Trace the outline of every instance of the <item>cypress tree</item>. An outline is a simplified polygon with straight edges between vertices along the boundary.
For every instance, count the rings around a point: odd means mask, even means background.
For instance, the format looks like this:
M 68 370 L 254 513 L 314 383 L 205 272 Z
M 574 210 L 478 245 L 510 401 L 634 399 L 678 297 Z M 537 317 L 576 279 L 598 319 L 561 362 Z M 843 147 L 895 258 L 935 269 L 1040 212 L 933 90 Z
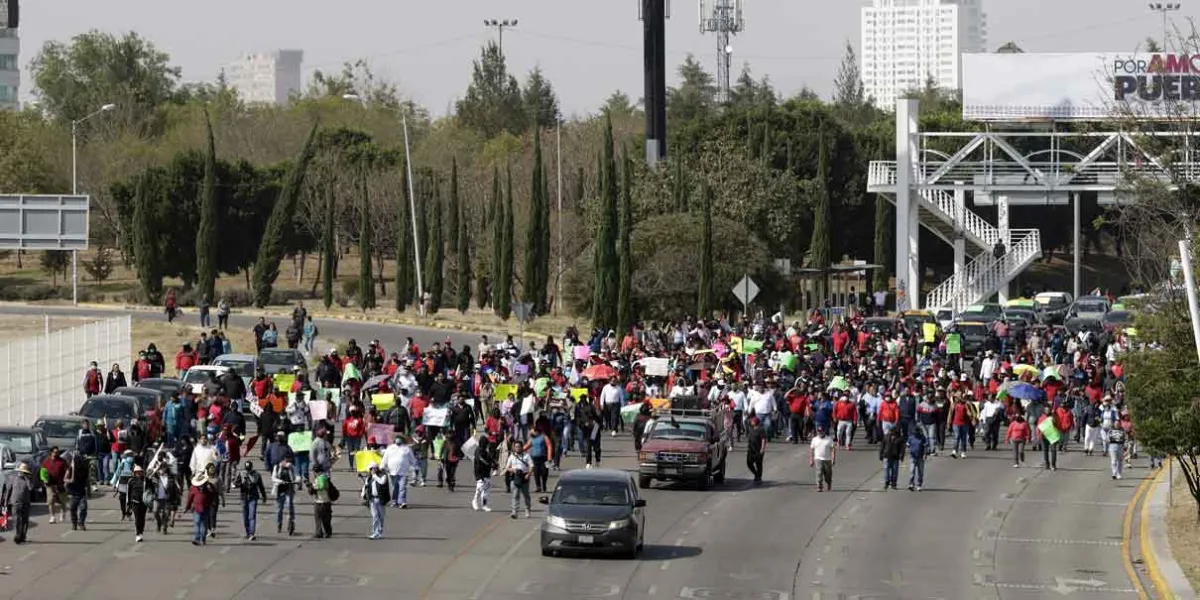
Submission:
M 157 304 L 161 301 L 163 292 L 161 266 L 157 244 L 157 236 L 152 223 L 151 215 L 153 211 L 151 183 L 148 175 L 141 175 L 136 184 L 132 225 L 132 239 L 135 250 L 136 274 L 146 301 L 151 304 Z
M 482 244 L 477 250 L 476 260 L 481 262 L 474 267 L 474 293 L 477 307 L 482 310 L 488 306 L 488 296 L 487 283 L 490 272 L 482 267 L 482 258 L 485 252 Z M 491 216 L 495 211 L 495 207 L 497 203 L 499 184 L 498 171 L 494 169 L 493 178 L 493 191 L 490 200 L 484 202 L 480 211 L 481 221 L 478 231 L 480 243 L 487 238 L 483 236 L 488 232 L 488 228 L 491 224 Z M 492 263 L 494 264 L 495 259 L 493 254 Z M 493 239 L 493 253 L 495 251 Z
M 618 199 L 616 166 L 615 164 L 611 116 L 606 115 L 606 122 L 602 160 L 601 189 L 601 203 L 595 250 L 595 288 L 592 312 L 592 319 L 595 327 L 608 330 L 616 326 L 618 297 L 619 261 L 617 256 L 618 218 Z
M 430 298 L 429 313 L 434 314 L 440 309 L 444 287 L 443 281 L 445 254 L 442 213 L 442 202 L 440 196 L 435 193 L 430 202 L 429 242 L 425 265 L 426 290 Z
M 396 292 L 395 305 L 396 312 L 404 312 L 413 296 L 412 287 L 412 269 L 411 242 L 412 234 L 411 219 L 409 205 L 409 179 L 406 170 L 402 174 L 402 190 L 397 202 L 396 249 L 395 288 Z
M 578 207 L 583 204 L 586 191 L 586 179 L 585 172 L 583 167 L 579 167 L 576 172 L 574 193 L 571 199 Z
M 514 273 L 514 215 L 511 168 L 510 166 L 507 171 L 506 191 L 504 203 L 502 229 L 502 241 L 500 257 L 501 269 L 500 280 L 495 286 L 497 293 L 495 301 L 498 308 L 497 314 L 505 321 L 511 316 L 512 288 Z
M 540 131 L 534 131 L 534 142 L 529 219 L 524 261 L 524 283 L 522 291 L 522 301 L 533 306 L 534 314 L 542 314 L 545 291 L 545 287 L 541 279 L 540 271 L 544 262 L 542 254 L 542 236 L 539 230 L 543 219 L 542 214 L 545 210 L 545 200 L 543 196 L 542 173 L 543 168 Z M 539 287 L 542 291 L 539 298 Z
M 457 160 L 456 157 L 452 157 L 452 161 L 450 199 L 450 205 L 447 214 L 447 231 L 449 234 L 448 245 L 448 251 L 452 254 L 457 254 L 460 231 L 461 207 L 459 194 Z
M 457 236 L 458 247 L 456 252 L 459 265 L 457 283 L 458 290 L 457 307 L 460 312 L 465 314 L 469 307 L 470 303 L 471 269 L 469 234 L 465 219 L 460 215 L 460 225 L 462 229 Z
M 504 218 L 504 203 L 498 176 L 498 168 L 494 168 L 493 203 L 493 210 L 491 216 L 493 238 L 491 264 L 491 282 L 489 298 L 494 312 L 499 315 L 500 306 L 497 300 L 503 276 L 502 262 L 503 248 Z
M 327 309 L 332 306 L 334 299 L 334 280 L 336 276 L 335 269 L 336 265 L 335 260 L 336 249 L 335 244 L 335 231 L 336 207 L 332 190 L 327 184 L 322 189 L 325 196 L 325 222 L 323 226 L 322 241 L 323 298 L 324 305 Z
M 828 271 L 831 261 L 831 239 L 829 173 L 827 139 L 823 128 L 819 134 L 818 169 L 818 188 L 813 220 L 813 234 L 810 242 L 809 255 L 809 268 L 822 270 L 817 279 L 816 301 L 821 304 L 828 296 Z
M 705 319 L 710 318 L 714 309 L 713 298 L 713 269 L 712 208 L 713 194 L 708 182 L 704 181 L 702 188 L 702 241 L 697 301 L 697 318 Z
M 254 264 L 253 279 L 253 293 L 255 306 L 261 308 L 266 306 L 271 298 L 274 283 L 278 277 L 280 265 L 286 251 L 285 242 L 292 230 L 296 208 L 303 189 L 304 178 L 313 156 L 314 140 L 319 124 L 315 122 L 295 162 L 288 171 L 278 197 L 266 224 L 257 256 Z
M 211 303 L 215 301 L 215 285 L 217 277 L 217 268 L 219 213 L 220 209 L 216 189 L 216 156 L 214 136 L 207 108 L 204 111 L 207 139 L 207 145 L 204 161 L 204 173 L 200 201 L 200 219 L 196 237 L 197 277 L 200 298 Z
M 359 185 L 361 197 L 360 227 L 359 238 L 360 269 L 359 286 L 359 303 L 361 308 L 365 310 L 375 307 L 374 271 L 372 258 L 373 244 L 372 237 L 373 233 L 371 225 L 369 195 L 366 179 L 366 167 L 361 167 L 359 173 Z
M 428 292 L 428 276 L 425 272 L 424 265 L 428 253 L 427 200 L 433 192 L 430 176 L 424 176 L 418 184 L 419 191 L 416 198 L 415 212 L 417 221 L 415 237 L 413 244 L 414 253 L 419 252 L 414 258 L 414 274 L 412 294 L 418 306 L 421 306 L 424 300 L 420 295 Z M 417 287 L 416 268 L 416 260 L 421 261 L 421 286 Z
M 617 331 L 621 336 L 631 330 L 634 323 L 631 289 L 633 270 L 633 261 L 631 241 L 633 225 L 632 191 L 633 183 L 633 165 L 626 148 L 622 149 L 622 189 L 619 224 L 619 273 L 617 319 Z
M 874 262 L 884 267 L 875 269 L 873 273 L 873 288 L 877 291 L 888 291 L 889 263 L 891 259 L 891 234 L 892 229 L 889 224 L 890 208 L 888 201 L 881 195 L 876 195 L 876 204 L 874 230 Z

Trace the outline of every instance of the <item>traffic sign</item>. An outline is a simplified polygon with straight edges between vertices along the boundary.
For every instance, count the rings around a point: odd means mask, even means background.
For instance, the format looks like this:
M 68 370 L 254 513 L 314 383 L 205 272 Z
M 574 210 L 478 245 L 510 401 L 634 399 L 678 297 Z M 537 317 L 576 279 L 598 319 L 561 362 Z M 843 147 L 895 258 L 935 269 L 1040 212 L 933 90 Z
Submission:
M 531 321 L 535 315 L 533 313 L 533 303 L 518 303 L 513 306 L 513 311 L 518 318 L 519 322 L 523 323 Z
M 758 285 L 746 274 L 741 281 L 734 286 L 732 292 L 743 304 L 746 308 L 756 298 L 760 291 Z

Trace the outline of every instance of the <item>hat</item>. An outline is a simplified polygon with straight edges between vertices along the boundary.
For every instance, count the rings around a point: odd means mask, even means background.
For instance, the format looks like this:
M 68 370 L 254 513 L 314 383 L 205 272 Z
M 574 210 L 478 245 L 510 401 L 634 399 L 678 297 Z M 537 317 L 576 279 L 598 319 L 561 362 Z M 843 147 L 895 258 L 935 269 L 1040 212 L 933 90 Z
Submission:
M 122 456 L 125 457 L 131 457 L 135 456 L 135 455 L 134 451 L 130 450 L 125 450 Z
M 208 478 L 206 473 L 202 472 L 192 477 L 191 483 L 193 486 L 198 487 L 202 486 L 208 483 Z
M 135 465 L 132 472 L 136 473 L 140 472 L 144 472 L 144 471 L 143 467 L 139 465 Z
M 376 470 L 379 468 L 379 464 L 375 462 L 373 462 L 368 465 L 368 470 Z
M 26 462 L 22 462 L 14 469 L 18 473 L 27 474 L 25 475 L 31 474 L 29 467 Z

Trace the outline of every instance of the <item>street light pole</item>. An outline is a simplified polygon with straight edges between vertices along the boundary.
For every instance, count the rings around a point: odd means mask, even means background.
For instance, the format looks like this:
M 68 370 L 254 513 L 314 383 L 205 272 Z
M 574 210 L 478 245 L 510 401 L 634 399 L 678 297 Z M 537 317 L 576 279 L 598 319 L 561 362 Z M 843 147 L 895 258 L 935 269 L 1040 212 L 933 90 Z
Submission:
M 103 105 L 95 111 L 79 119 L 71 121 L 71 165 L 72 195 L 77 197 L 78 193 L 77 164 L 77 131 L 80 124 L 100 114 L 115 109 L 115 104 L 108 103 Z M 72 294 L 73 304 L 78 304 L 78 250 L 72 250 Z
M 1175 12 L 1181 10 L 1181 3 L 1149 3 L 1149 8 L 1153 11 L 1161 14 L 1163 31 L 1162 44 L 1162 49 L 1165 53 L 1168 43 L 1168 13 Z
M 517 19 L 507 20 L 485 19 L 484 21 L 485 27 L 496 29 L 498 32 L 498 48 L 502 56 L 503 54 L 503 38 L 504 30 L 508 28 L 512 28 L 516 27 L 518 23 Z

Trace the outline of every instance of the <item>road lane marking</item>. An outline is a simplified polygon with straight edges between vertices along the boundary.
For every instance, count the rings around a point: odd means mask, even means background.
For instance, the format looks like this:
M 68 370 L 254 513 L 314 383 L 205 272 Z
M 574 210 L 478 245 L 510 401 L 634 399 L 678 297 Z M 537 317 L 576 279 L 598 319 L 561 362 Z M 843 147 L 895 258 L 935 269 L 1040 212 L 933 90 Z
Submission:
M 1133 520 L 1135 508 L 1151 486 L 1152 478 L 1145 478 L 1135 491 L 1124 512 L 1122 527 L 1122 541 L 1121 541 L 1123 565 L 1127 575 L 1135 587 L 1139 600 L 1147 600 L 1149 596 L 1134 566 L 1131 545 Z
M 331 564 L 337 565 L 341 565 L 347 563 L 351 554 L 351 550 L 342 550 L 335 558 L 330 561 Z
M 463 556 L 468 553 L 502 523 L 507 519 L 497 517 L 489 524 L 483 528 L 472 538 L 448 561 L 441 567 L 427 586 L 421 595 L 422 600 L 427 600 L 437 583 L 454 564 Z
M 503 570 L 516 552 L 535 534 L 539 532 L 541 526 L 533 527 L 504 553 L 493 569 L 476 588 L 470 597 L 470 600 L 477 600 L 482 596 L 489 585 Z
M 18 562 L 26 562 L 38 553 L 35 549 L 27 553 L 18 559 Z
M 190 584 L 194 584 L 198 582 L 202 579 L 202 575 L 200 574 L 196 574 L 191 577 L 189 581 Z
M 1113 502 L 1089 501 L 1058 500 L 1042 499 L 1028 499 L 1016 498 L 1014 494 L 1003 494 L 1000 498 L 1015 503 L 1038 504 L 1045 504 L 1067 506 L 1117 507 L 1125 508 L 1129 503 Z
M 60 534 L 59 535 L 60 538 L 64 539 L 68 537 L 72 534 L 72 530 L 67 530 L 69 531 L 65 531 Z
M 228 554 L 232 548 L 231 546 L 225 546 L 219 553 L 219 554 L 224 555 Z
M 657 586 L 655 585 L 651 585 L 648 590 L 648 595 L 655 595 L 657 592 Z
M 1100 546 L 1121 546 L 1123 542 L 1111 540 L 1082 540 L 1060 539 L 1026 538 L 1019 538 L 999 536 L 994 536 L 988 539 L 992 541 L 1007 543 L 1028 544 L 1061 545 L 1077 545 Z
M 188 595 L 189 591 L 189 590 L 185 589 L 181 589 L 181 590 L 177 592 L 175 596 L 176 600 L 182 600 Z

